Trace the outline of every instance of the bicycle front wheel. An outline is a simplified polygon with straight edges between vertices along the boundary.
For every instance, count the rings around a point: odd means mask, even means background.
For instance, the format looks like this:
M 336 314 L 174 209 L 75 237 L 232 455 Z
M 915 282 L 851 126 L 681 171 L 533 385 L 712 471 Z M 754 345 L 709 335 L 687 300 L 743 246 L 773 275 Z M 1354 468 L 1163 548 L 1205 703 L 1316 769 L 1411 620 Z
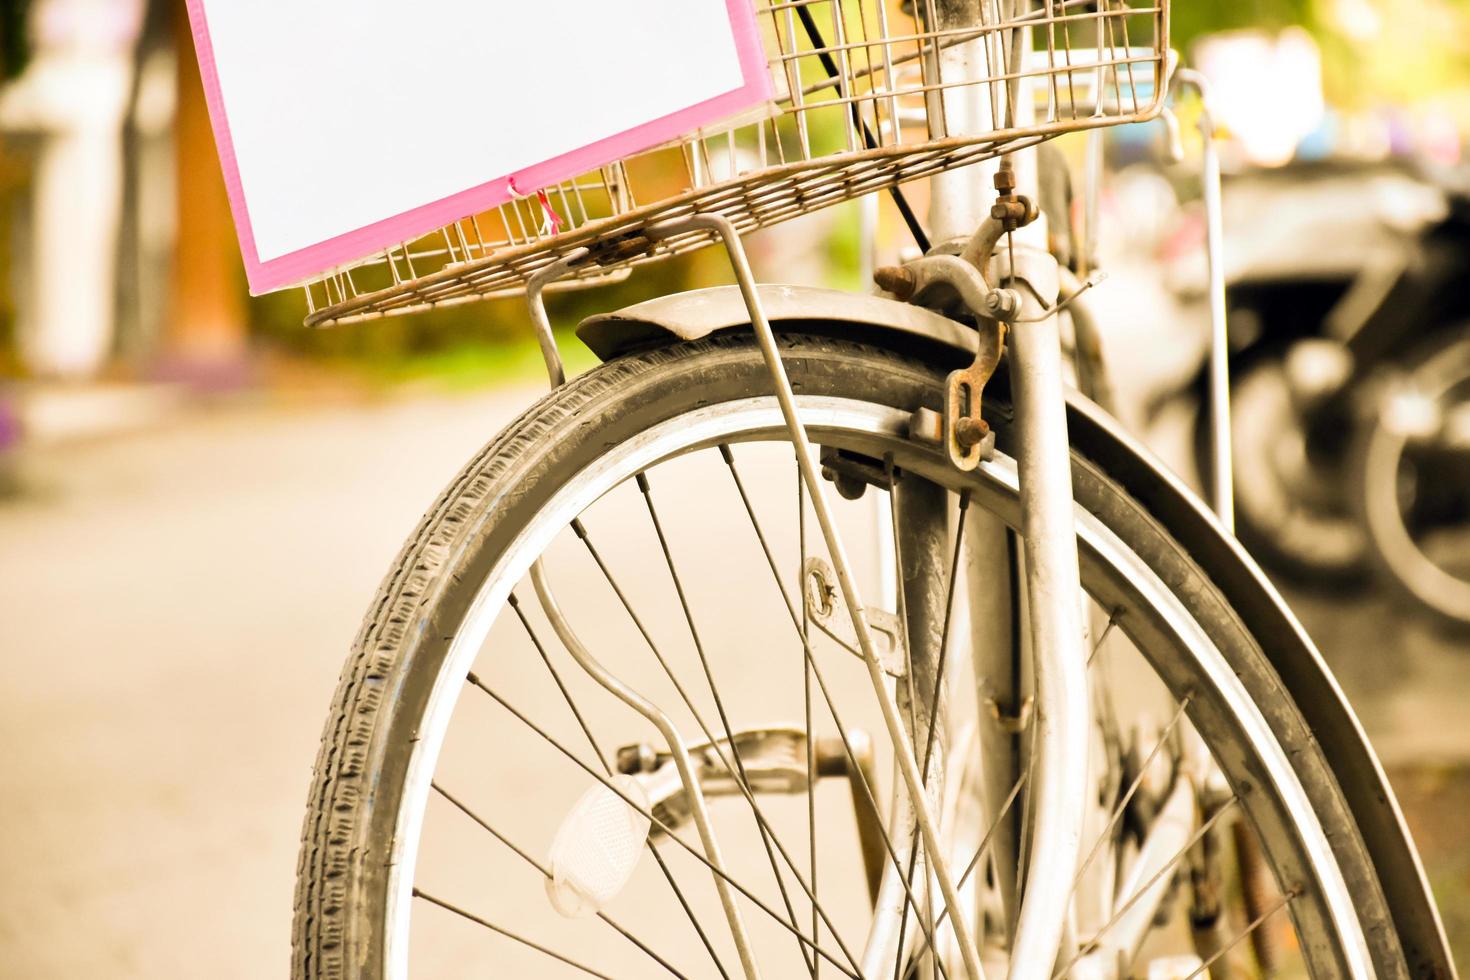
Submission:
M 727 335 L 626 356 L 560 387 L 509 427 L 458 475 L 409 540 L 373 605 L 344 671 L 322 742 L 303 836 L 293 941 L 296 977 L 461 975 L 474 967 L 512 976 L 963 975 L 955 930 L 974 936 L 988 974 L 1005 975 L 1030 852 L 1048 846 L 1029 832 L 1035 733 L 1024 622 L 1037 615 L 1014 571 L 1019 505 L 1005 388 L 988 410 L 998 451 L 974 473 L 958 473 L 909 427 L 915 410 L 941 406 L 944 365 L 824 336 L 782 336 L 783 356 L 804 421 L 843 497 L 835 515 L 877 623 L 887 688 L 900 706 L 940 830 L 941 853 L 924 853 L 864 665 L 835 608 L 828 568 L 759 353 L 749 336 Z M 1055 976 L 1410 976 L 1377 877 L 1327 759 L 1246 625 L 1170 534 L 1091 461 L 1073 454 L 1079 547 L 1091 617 L 1089 680 L 1096 704 L 1086 829 Z M 539 560 L 563 613 L 608 674 L 669 720 L 692 764 L 683 774 L 667 740 L 564 649 L 528 577 Z M 941 862 L 960 889 L 960 907 L 947 909 L 932 881 Z

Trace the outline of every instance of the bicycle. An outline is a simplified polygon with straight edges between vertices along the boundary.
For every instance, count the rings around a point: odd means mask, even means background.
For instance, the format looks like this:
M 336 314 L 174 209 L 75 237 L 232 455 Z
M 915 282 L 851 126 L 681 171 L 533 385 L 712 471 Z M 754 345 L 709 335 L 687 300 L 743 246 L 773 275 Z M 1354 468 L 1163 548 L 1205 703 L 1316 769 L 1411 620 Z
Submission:
M 1305 972 L 1313 976 L 1453 977 L 1417 859 L 1377 762 L 1310 642 L 1223 525 L 1091 401 L 1064 387 L 1059 321 L 1066 312 L 1078 337 L 1079 378 L 1104 391 L 1095 326 L 1084 311 L 1085 267 L 1061 268 L 1048 245 L 1034 147 L 1054 135 L 1157 117 L 1171 82 L 1166 3 L 813 0 L 757 0 L 773 68 L 784 84 L 776 116 L 660 150 L 685 161 L 689 190 L 639 206 L 637 159 L 448 228 L 432 243 L 388 251 L 372 269 L 334 274 L 308 291 L 311 324 L 337 323 L 524 289 L 554 388 L 470 461 L 425 516 L 382 585 L 350 655 L 325 729 L 303 831 L 293 938 L 294 976 L 400 976 L 479 963 L 505 975 L 1181 977 Z M 755 284 L 740 233 L 829 203 L 889 191 L 924 255 L 878 273 L 879 296 Z M 713 239 L 727 250 L 738 284 L 653 300 L 584 321 L 578 333 L 605 364 L 567 381 L 542 299 L 547 287 L 595 283 Z M 899 185 L 924 176 L 931 186 L 930 222 L 922 228 Z

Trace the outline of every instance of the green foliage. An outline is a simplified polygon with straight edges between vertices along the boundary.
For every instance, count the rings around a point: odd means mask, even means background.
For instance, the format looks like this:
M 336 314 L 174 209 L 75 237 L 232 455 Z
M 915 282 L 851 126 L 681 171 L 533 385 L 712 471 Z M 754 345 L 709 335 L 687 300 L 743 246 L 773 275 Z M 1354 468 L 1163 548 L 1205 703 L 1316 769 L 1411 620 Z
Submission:
M 287 290 L 252 299 L 250 307 L 251 331 L 255 342 L 276 352 L 363 372 L 379 380 L 405 380 L 437 375 L 454 385 L 472 385 L 543 370 L 521 297 L 492 300 L 320 329 L 304 329 L 305 303 L 300 290 Z M 708 250 L 638 268 L 622 283 L 583 290 L 547 294 L 547 308 L 553 323 L 571 325 L 594 313 L 615 309 L 661 295 L 729 279 L 720 262 L 711 262 L 712 251 Z M 562 349 L 570 370 L 577 368 L 578 355 L 590 363 L 592 355 L 571 337 Z
M 1294 25 L 1317 31 L 1320 27 L 1316 12 L 1318 5 L 1314 0 L 1249 0 L 1226 3 L 1191 3 L 1186 1 L 1171 4 L 1171 46 L 1186 52 L 1191 44 L 1202 35 L 1218 31 L 1252 28 L 1272 30 Z
M 0 0 L 0 82 L 18 75 L 24 67 L 28 57 L 28 33 L 26 27 L 31 0 Z
M 861 233 L 860 205 L 850 204 L 837 207 L 835 218 L 828 240 L 828 253 L 829 283 L 831 287 L 866 292 L 870 284 L 861 282 L 858 277 L 861 266 L 861 250 L 866 246 Z

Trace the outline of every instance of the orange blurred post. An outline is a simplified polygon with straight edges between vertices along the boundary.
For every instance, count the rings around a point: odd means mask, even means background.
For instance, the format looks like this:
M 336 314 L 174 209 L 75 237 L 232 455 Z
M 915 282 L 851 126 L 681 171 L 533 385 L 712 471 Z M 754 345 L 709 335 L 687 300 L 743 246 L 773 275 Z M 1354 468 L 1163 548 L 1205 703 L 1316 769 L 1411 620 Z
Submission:
M 175 0 L 175 31 L 178 69 L 177 140 L 177 238 L 170 326 L 167 333 L 166 360 L 185 373 L 199 373 L 207 377 L 243 364 L 247 345 L 247 310 L 238 245 L 217 155 L 185 6 L 182 0 Z

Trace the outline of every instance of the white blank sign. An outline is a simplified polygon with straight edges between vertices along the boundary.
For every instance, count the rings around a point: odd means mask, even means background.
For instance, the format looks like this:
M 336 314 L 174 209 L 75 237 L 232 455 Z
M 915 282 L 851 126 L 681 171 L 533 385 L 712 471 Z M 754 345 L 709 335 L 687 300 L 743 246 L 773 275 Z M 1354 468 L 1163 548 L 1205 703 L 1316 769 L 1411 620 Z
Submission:
M 769 98 L 769 83 L 748 0 L 205 0 L 189 0 L 195 40 L 253 293 L 301 281 L 468 215 L 662 142 Z

